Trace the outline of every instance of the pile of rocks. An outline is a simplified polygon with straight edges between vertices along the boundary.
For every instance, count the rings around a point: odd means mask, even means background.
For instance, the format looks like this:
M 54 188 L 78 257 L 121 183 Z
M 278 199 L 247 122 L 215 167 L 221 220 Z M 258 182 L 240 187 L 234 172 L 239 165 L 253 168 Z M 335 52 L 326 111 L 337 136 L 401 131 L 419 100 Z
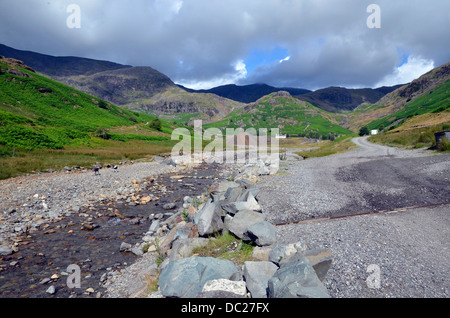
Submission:
M 253 182 L 248 180 L 256 177 L 247 179 L 251 171 L 265 172 L 265 165 L 242 168 L 239 172 L 240 178 L 234 181 L 218 181 L 211 186 L 209 193 L 196 198 L 184 197 L 183 208 L 165 221 L 155 218 L 139 246 L 122 245 L 122 248 L 142 256 L 143 251 L 157 255 L 161 262 L 158 267 L 158 291 L 151 297 L 178 297 L 182 298 L 205 297 L 209 298 L 240 297 L 262 298 L 267 297 L 277 298 L 288 297 L 330 297 L 323 283 L 332 261 L 331 251 L 327 250 L 308 250 L 305 242 L 298 242 L 290 244 L 277 244 L 277 228 L 268 222 L 257 199 L 259 191 Z M 246 261 L 242 267 L 230 261 L 208 257 L 192 256 L 194 248 L 205 245 L 219 233 L 228 232 L 246 242 L 255 245 L 252 255 L 252 261 Z M 204 201 L 198 206 L 199 200 Z

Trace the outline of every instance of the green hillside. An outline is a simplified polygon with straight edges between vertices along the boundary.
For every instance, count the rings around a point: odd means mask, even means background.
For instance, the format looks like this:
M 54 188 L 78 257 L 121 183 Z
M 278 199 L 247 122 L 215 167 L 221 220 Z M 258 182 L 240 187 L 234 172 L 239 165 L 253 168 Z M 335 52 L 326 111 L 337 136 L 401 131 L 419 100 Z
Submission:
M 347 135 L 352 132 L 338 125 L 338 123 L 341 119 L 339 114 L 333 114 L 319 109 L 306 102 L 298 100 L 286 92 L 278 92 L 267 95 L 255 102 L 233 112 L 221 121 L 205 125 L 206 128 L 211 127 L 223 128 L 227 127 L 232 128 L 236 128 L 241 127 L 246 129 L 252 127 L 257 129 L 262 128 L 280 128 L 280 133 L 292 136 L 296 136 L 328 139 L 343 135 Z
M 450 102 L 450 62 L 437 67 L 411 82 L 386 95 L 375 104 L 363 104 L 358 107 L 352 112 L 348 113 L 343 126 L 353 131 L 358 131 L 361 127 L 366 126 L 370 129 L 378 129 L 387 127 L 393 123 L 397 124 L 406 119 L 411 117 L 433 112 L 439 113 L 449 108 Z
M 169 151 L 173 144 L 170 135 L 173 128 L 165 121 L 154 116 L 125 109 L 114 105 L 38 74 L 18 60 L 0 58 L 0 179 L 34 171 L 44 171 L 48 169 L 56 169 L 69 165 L 90 165 L 98 161 L 142 158 L 152 154 Z
M 444 111 L 450 108 L 450 81 L 446 82 L 428 93 L 417 98 L 408 103 L 400 110 L 376 120 L 372 121 L 368 126 L 369 129 L 376 129 L 382 127 L 387 127 L 396 121 L 428 113 L 436 113 Z M 379 106 L 372 106 L 374 109 Z
M 156 117 L 124 109 L 76 90 L 26 69 L 5 63 L 9 60 L 0 60 L 0 145 L 25 149 L 47 148 L 60 149 L 67 145 L 75 145 L 85 143 L 92 139 L 92 135 L 100 128 L 109 129 L 120 126 L 132 126 L 139 125 L 143 127 L 147 126 L 149 132 L 154 131 L 147 123 L 152 122 Z M 170 133 L 170 127 L 166 124 L 161 128 L 162 132 Z M 161 139 L 161 137 L 154 136 L 155 139 Z

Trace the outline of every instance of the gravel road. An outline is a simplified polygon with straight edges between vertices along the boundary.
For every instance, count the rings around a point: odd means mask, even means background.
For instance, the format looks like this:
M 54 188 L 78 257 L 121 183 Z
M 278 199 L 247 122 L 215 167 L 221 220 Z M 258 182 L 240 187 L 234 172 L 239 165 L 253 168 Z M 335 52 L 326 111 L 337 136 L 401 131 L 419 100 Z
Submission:
M 310 248 L 330 248 L 334 256 L 334 260 L 325 282 L 331 297 L 449 297 L 450 283 L 448 276 L 450 272 L 450 241 L 450 155 L 432 155 L 426 150 L 402 150 L 369 143 L 366 137 L 352 140 L 361 148 L 348 153 L 303 161 L 291 160 L 284 162 L 278 175 L 264 178 L 258 185 L 261 190 L 258 199 L 270 222 L 278 224 L 279 241 L 289 243 L 304 239 Z M 361 215 L 363 213 L 388 210 L 393 212 Z M 379 277 L 380 286 L 371 279 Z M 443 203 L 448 204 L 426 207 L 417 207 Z M 304 221 L 297 224 L 284 224 L 297 221 Z M 341 216 L 361 214 L 349 217 Z

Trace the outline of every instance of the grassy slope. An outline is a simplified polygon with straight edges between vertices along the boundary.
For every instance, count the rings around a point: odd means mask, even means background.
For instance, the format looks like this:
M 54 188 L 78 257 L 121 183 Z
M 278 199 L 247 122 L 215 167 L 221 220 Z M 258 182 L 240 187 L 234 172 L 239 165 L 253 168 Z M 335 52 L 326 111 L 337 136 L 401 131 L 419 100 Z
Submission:
M 435 146 L 435 138 L 434 133 L 450 129 L 450 108 L 445 111 L 438 113 L 429 113 L 412 117 L 408 119 L 401 125 L 397 125 L 392 129 L 386 132 L 370 137 L 369 140 L 378 143 L 396 147 L 421 148 L 427 148 Z
M 359 147 L 350 140 L 354 137 L 358 136 L 356 134 L 349 136 L 344 136 L 333 141 L 323 141 L 319 144 L 317 148 L 304 150 L 296 153 L 306 159 L 310 158 L 323 157 L 342 153 L 354 150 Z
M 162 152 L 169 152 L 173 144 L 169 137 L 173 128 L 164 120 L 160 131 L 150 128 L 148 124 L 157 117 L 124 109 L 108 103 L 45 77 L 27 70 L 9 65 L 0 60 L 0 179 L 6 178 L 29 172 L 60 168 L 66 165 L 81 165 L 88 166 L 98 161 L 119 161 L 125 159 L 135 159 Z M 109 131 L 110 140 L 95 137 L 95 133 L 100 127 Z M 11 75 L 9 69 L 15 69 L 20 75 Z
M 450 107 L 450 81 L 446 81 L 433 89 L 403 105 L 400 103 L 390 102 L 375 104 L 365 104 L 360 106 L 352 112 L 347 114 L 347 120 L 345 126 L 351 130 L 357 132 L 361 126 L 368 126 L 369 129 L 378 129 L 381 127 L 386 127 L 396 121 L 427 113 L 438 112 L 442 112 Z M 393 95 L 394 100 L 396 95 Z
M 410 118 L 411 117 L 428 113 L 438 113 L 450 109 L 450 80 L 442 85 L 431 91 L 429 93 L 419 97 L 408 103 L 400 110 L 394 113 L 373 121 L 368 126 L 369 129 L 375 129 L 381 126 L 386 127 L 392 123 L 400 119 Z
M 398 110 L 373 121 L 367 125 L 369 129 L 377 129 L 390 126 L 388 130 L 376 136 L 370 137 L 370 140 L 376 142 L 392 146 L 416 148 L 431 147 L 435 146 L 435 139 L 434 134 L 437 132 L 450 129 L 450 81 L 447 81 L 419 97 L 411 101 Z M 376 109 L 377 105 L 372 108 Z
M 276 93 L 273 93 L 260 99 L 249 107 L 242 108 L 235 111 L 228 115 L 224 120 L 206 125 L 205 128 L 213 127 L 222 128 L 226 127 L 233 128 L 243 127 L 244 128 L 276 128 L 281 127 L 280 132 L 284 134 L 306 136 L 310 133 L 316 133 L 321 136 L 330 134 L 339 135 L 346 135 L 352 132 L 337 124 L 337 115 L 323 111 L 315 107 L 310 104 L 299 100 L 289 95 L 285 95 Z

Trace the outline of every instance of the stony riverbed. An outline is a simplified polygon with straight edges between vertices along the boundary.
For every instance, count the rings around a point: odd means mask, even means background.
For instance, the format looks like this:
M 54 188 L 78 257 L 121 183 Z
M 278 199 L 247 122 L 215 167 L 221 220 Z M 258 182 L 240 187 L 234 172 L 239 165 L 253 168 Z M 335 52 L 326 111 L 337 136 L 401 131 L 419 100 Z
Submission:
M 184 196 L 196 196 L 205 192 L 220 173 L 218 166 L 202 166 L 180 169 L 162 165 L 153 165 L 140 179 L 131 174 L 136 172 L 132 167 L 125 167 L 116 173 L 104 168 L 100 176 L 92 176 L 91 172 L 72 174 L 73 177 L 82 178 L 88 182 L 107 183 L 117 181 L 120 191 L 112 196 L 104 191 L 99 195 L 97 201 L 89 201 L 73 208 L 73 200 L 63 199 L 64 195 L 73 197 L 74 183 L 59 184 L 58 194 L 50 193 L 52 186 L 41 190 L 42 195 L 30 186 L 20 189 L 23 197 L 14 197 L 14 203 L 22 200 L 19 205 L 5 207 L 2 217 L 2 244 L 4 252 L 0 259 L 0 297 L 100 297 L 104 291 L 100 283 L 109 272 L 123 268 L 132 263 L 139 257 L 129 252 L 120 252 L 120 247 L 123 242 L 130 244 L 139 242 L 154 218 L 163 220 L 171 215 L 180 207 Z M 68 274 L 67 267 L 72 264 L 77 264 L 81 270 L 81 288 L 67 288 Z M 61 210 L 42 209 L 42 202 L 57 203 L 62 206 Z M 48 176 L 40 176 L 38 183 L 47 177 L 49 185 L 60 177 L 52 174 Z M 17 180 L 2 183 L 4 187 L 13 184 L 20 187 L 25 181 Z M 70 174 L 65 172 L 64 177 L 70 180 Z M 48 215 L 57 213 L 58 217 L 52 218 Z M 85 182 L 78 187 L 87 186 Z M 4 196 L 3 203 L 9 199 Z M 13 253 L 7 253 L 8 247 Z

